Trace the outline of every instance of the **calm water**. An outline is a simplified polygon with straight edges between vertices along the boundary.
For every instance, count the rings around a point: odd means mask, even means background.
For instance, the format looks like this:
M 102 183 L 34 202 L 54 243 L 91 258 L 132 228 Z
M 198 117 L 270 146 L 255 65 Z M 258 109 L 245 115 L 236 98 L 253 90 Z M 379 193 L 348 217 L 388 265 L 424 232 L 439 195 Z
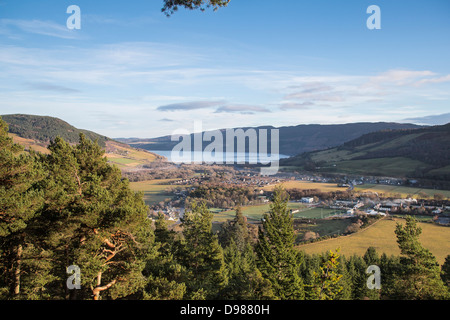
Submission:
M 290 158 L 286 155 L 279 154 L 278 157 L 273 156 L 273 159 L 270 155 L 264 159 L 264 157 L 260 159 L 257 153 L 219 153 L 215 156 L 210 153 L 198 151 L 192 151 L 190 157 L 186 157 L 192 161 L 202 159 L 203 162 L 212 162 L 218 159 L 222 159 L 223 163 L 225 163 L 227 156 L 234 157 L 234 163 L 237 163 L 243 161 L 248 164 L 250 161 L 260 163 L 264 160 L 266 161 L 275 161 L 281 159 Z M 173 161 L 172 156 L 172 150 L 147 150 L 149 151 L 162 156 L 166 157 L 169 161 Z M 184 159 L 185 154 L 181 153 L 179 157 Z

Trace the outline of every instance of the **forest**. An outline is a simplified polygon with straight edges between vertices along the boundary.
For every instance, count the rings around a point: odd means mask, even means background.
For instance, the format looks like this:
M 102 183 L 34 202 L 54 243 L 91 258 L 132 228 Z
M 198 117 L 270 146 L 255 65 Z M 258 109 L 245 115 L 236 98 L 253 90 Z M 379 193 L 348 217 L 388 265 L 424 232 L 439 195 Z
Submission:
M 289 195 L 281 188 L 276 189 L 271 200 L 270 210 L 265 216 L 256 236 L 238 207 L 234 219 L 223 224 L 219 233 L 212 233 L 212 214 L 204 200 L 208 198 L 207 190 L 202 191 L 181 220 L 181 232 L 172 231 L 162 214 L 154 221 L 148 218 L 148 209 L 143 200 L 142 194 L 133 192 L 118 168 L 107 163 L 101 146 L 80 134 L 78 144 L 73 145 L 58 137 L 49 144 L 49 154 L 26 152 L 9 137 L 7 124 L 0 119 L 0 299 L 5 300 L 363 300 L 414 300 L 449 299 L 450 269 L 450 254 L 442 266 L 438 264 L 435 257 L 420 242 L 420 228 L 414 218 L 407 217 L 404 224 L 398 223 L 395 231 L 401 256 L 381 255 L 370 246 L 364 256 L 344 256 L 339 254 L 339 248 L 319 255 L 307 255 L 294 247 L 293 218 L 287 206 Z M 376 265 L 381 271 L 381 287 L 369 289 L 367 269 Z M 68 270 L 80 269 L 79 286 L 70 286 Z

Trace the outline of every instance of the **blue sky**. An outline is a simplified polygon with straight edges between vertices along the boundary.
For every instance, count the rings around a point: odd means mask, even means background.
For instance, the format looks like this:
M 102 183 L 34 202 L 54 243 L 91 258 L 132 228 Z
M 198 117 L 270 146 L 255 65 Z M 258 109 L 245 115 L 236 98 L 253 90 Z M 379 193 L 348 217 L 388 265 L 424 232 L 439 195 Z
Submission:
M 450 1 L 318 0 L 231 0 L 228 7 L 206 12 L 181 10 L 168 19 L 161 11 L 163 0 L 95 0 L 0 0 L 0 114 L 23 113 L 58 117 L 80 128 L 92 130 L 113 137 L 153 137 L 170 134 L 178 129 L 194 130 L 194 121 L 201 120 L 203 129 L 267 125 L 282 126 L 315 123 L 336 123 L 388 121 L 424 123 L 449 122 L 449 117 L 437 116 L 450 113 Z M 367 9 L 373 3 L 381 8 L 381 30 L 370 30 L 366 27 Z M 69 30 L 66 25 L 68 6 L 74 4 L 81 8 L 81 30 Z

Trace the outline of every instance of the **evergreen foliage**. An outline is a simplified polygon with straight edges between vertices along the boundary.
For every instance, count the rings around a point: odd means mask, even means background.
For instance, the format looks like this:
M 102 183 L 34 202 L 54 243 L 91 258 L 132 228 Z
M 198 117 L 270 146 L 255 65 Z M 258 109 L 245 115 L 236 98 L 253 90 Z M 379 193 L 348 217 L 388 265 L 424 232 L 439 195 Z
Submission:
M 258 266 L 262 273 L 264 278 L 268 279 L 272 284 L 276 296 L 281 299 L 288 299 L 295 300 L 304 298 L 304 293 L 303 282 L 299 274 L 302 258 L 300 254 L 294 247 L 294 241 L 293 218 L 287 206 L 288 200 L 288 195 L 283 189 L 277 188 L 274 192 L 272 203 L 271 202 L 269 213 L 265 215 L 262 224 L 263 226 L 259 234 L 259 240 L 256 249 L 258 257 Z
M 415 219 L 408 217 L 405 225 L 398 224 L 395 231 L 402 257 L 381 255 L 371 246 L 363 256 L 340 257 L 338 250 L 318 255 L 303 254 L 294 247 L 293 217 L 287 206 L 289 197 L 285 190 L 279 188 L 274 191 L 269 213 L 265 215 L 255 241 L 251 227 L 238 206 L 234 220 L 223 224 L 217 235 L 212 230 L 212 214 L 204 202 L 193 202 L 181 221 L 181 231 L 174 231 L 161 213 L 153 223 L 147 216 L 148 210 L 141 194 L 132 191 L 127 180 L 116 167 L 109 165 L 100 146 L 80 133 L 77 145 L 73 145 L 58 136 L 49 145 L 50 154 L 26 153 L 8 137 L 8 125 L 0 118 L 0 299 L 53 300 L 82 299 L 151 299 L 155 300 L 200 299 L 260 300 L 271 299 L 315 300 L 410 299 L 449 299 L 450 255 L 440 267 L 435 258 L 419 241 L 421 231 Z M 368 289 L 366 269 L 373 264 L 381 269 L 381 289 Z M 68 288 L 68 266 L 79 266 L 81 273 L 81 289 Z
M 406 218 L 406 225 L 397 224 L 395 232 L 397 236 L 397 240 L 402 256 L 400 259 L 401 271 L 397 276 L 394 285 L 394 290 L 393 294 L 400 299 L 416 299 L 420 300 L 439 299 L 444 299 L 448 298 L 448 292 L 441 278 L 441 271 L 436 259 L 429 250 L 423 247 L 419 240 L 421 229 L 417 224 L 417 220 L 410 216 Z

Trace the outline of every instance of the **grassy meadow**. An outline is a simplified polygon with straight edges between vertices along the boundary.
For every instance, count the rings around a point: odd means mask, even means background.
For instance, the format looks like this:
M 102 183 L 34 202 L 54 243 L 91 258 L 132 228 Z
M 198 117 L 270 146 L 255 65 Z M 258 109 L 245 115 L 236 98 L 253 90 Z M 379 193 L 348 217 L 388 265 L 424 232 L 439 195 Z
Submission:
M 157 180 L 152 180 L 136 182 L 130 182 L 130 188 L 135 191 L 143 193 L 144 200 L 146 204 L 150 206 L 166 200 L 171 198 L 172 196 L 165 191 L 172 187 L 177 187 L 177 185 L 171 185 L 170 183 L 178 179 L 159 179 Z
M 363 255 L 369 246 L 374 246 L 380 254 L 385 253 L 388 255 L 399 255 L 400 253 L 396 239 L 395 231 L 396 223 L 404 224 L 406 222 L 402 219 L 382 219 L 365 229 L 350 235 L 332 239 L 297 246 L 298 249 L 309 254 L 321 253 L 339 248 L 342 255 L 349 256 L 354 254 L 359 255 Z M 418 223 L 422 229 L 420 240 L 423 246 L 431 251 L 435 256 L 442 266 L 446 256 L 450 254 L 450 228 L 427 223 Z
M 399 195 L 403 198 L 410 196 L 416 198 L 422 193 L 426 195 L 431 198 L 436 194 L 442 194 L 445 198 L 450 199 L 450 190 L 442 190 L 428 189 L 418 188 L 403 186 L 385 185 L 375 184 L 366 184 L 362 185 L 357 185 L 354 190 L 357 192 L 375 192 L 379 194 L 379 195 L 383 194 L 387 196 L 392 196 Z
M 151 163 L 157 160 L 160 157 L 150 152 L 132 148 L 126 145 L 121 144 L 113 141 L 108 141 L 105 155 L 109 162 L 117 166 L 121 169 L 131 169 L 135 167 Z
M 47 148 L 37 143 L 33 140 L 20 137 L 15 134 L 8 133 L 10 134 L 8 134 L 13 140 L 13 142 L 22 145 L 26 150 L 31 149 L 37 152 L 39 152 L 45 154 L 49 154 L 50 152 Z
M 293 189 L 310 190 L 317 189 L 323 192 L 341 191 L 346 190 L 346 188 L 338 187 L 336 183 L 321 183 L 317 182 L 301 181 L 294 180 L 290 181 L 286 181 L 276 185 L 271 185 L 261 188 L 265 191 L 272 191 L 275 187 L 280 185 L 287 189 Z
M 335 210 L 331 209 L 309 207 L 302 203 L 288 202 L 288 208 L 294 210 L 300 210 L 293 214 L 294 219 L 303 218 L 312 219 L 316 219 L 325 218 L 333 215 L 337 213 L 341 213 Z M 268 213 L 270 209 L 270 204 L 264 204 L 262 205 L 246 206 L 242 208 L 243 215 L 246 216 L 249 222 L 259 222 L 265 213 Z M 222 222 L 233 219 L 235 216 L 235 210 L 225 210 L 216 208 L 210 209 L 214 214 L 214 221 L 218 222 Z
M 419 194 L 424 194 L 431 198 L 436 194 L 442 194 L 445 198 L 450 199 L 450 190 L 427 189 L 404 186 L 373 184 L 366 184 L 362 185 L 356 185 L 353 190 L 360 193 L 367 192 L 371 192 L 386 195 L 384 196 L 393 197 L 399 195 L 403 198 L 410 196 L 417 198 Z M 261 189 L 268 191 L 272 191 L 277 185 L 281 185 L 288 189 L 296 189 L 307 190 L 316 189 L 322 192 L 344 191 L 348 188 L 342 187 L 338 187 L 336 183 L 326 183 L 302 181 L 288 181 L 275 185 L 266 186 Z

